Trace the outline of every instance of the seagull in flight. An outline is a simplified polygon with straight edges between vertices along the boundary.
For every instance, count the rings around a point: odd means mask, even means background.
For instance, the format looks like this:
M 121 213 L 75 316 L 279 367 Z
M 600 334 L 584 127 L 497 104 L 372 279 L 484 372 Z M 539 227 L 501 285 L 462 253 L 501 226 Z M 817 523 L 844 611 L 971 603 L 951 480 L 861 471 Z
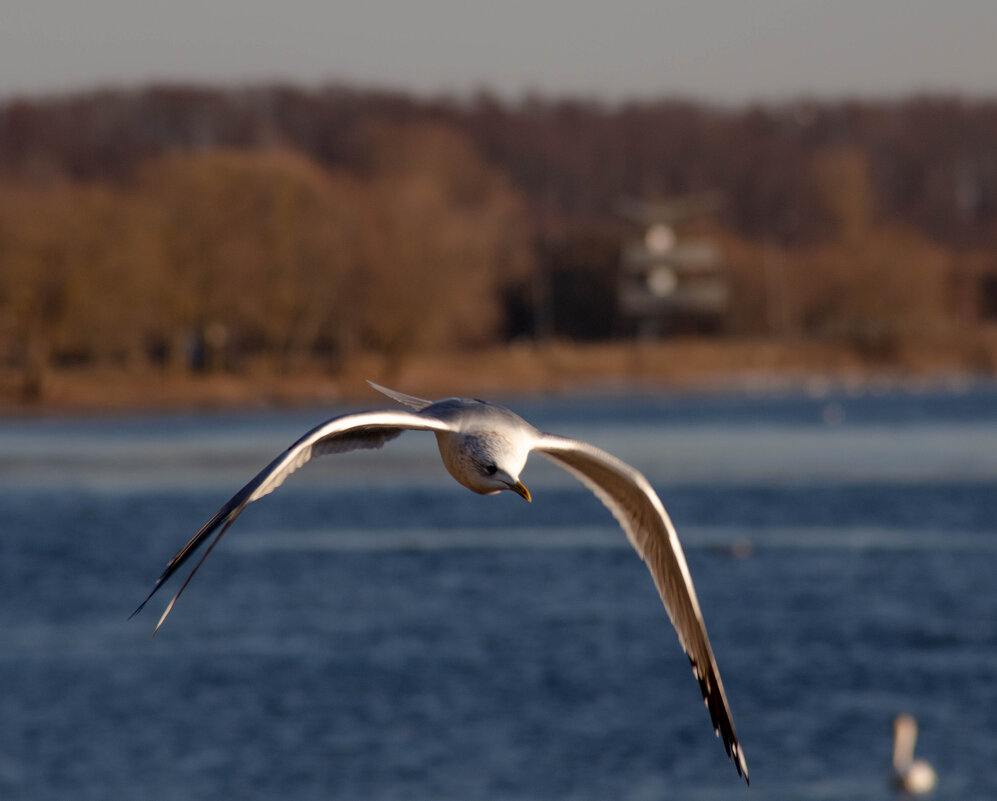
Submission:
M 649 570 L 698 682 L 715 729 L 738 773 L 748 781 L 748 772 L 692 581 L 677 534 L 657 494 L 641 472 L 604 451 L 585 442 L 542 432 L 505 407 L 479 400 L 452 398 L 432 402 L 368 383 L 406 408 L 349 413 L 330 419 L 304 434 L 227 501 L 169 562 L 153 588 L 131 616 L 135 616 L 170 577 L 204 544 L 211 540 L 197 564 L 167 606 L 154 629 L 158 631 L 201 564 L 246 506 L 277 489 L 291 474 L 314 457 L 360 449 L 377 449 L 409 429 L 434 432 L 444 465 L 456 481 L 477 494 L 490 495 L 509 490 L 530 501 L 530 493 L 519 477 L 532 450 L 572 473 L 598 497 L 612 513 Z

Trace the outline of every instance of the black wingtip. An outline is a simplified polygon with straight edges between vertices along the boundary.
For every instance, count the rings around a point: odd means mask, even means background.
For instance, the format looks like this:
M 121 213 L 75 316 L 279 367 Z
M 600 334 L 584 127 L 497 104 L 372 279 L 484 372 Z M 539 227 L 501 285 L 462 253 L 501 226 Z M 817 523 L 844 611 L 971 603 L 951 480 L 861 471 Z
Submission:
M 744 778 L 746 785 L 750 785 L 750 781 L 745 758 L 741 749 L 739 742 L 735 740 L 731 743 L 727 749 L 728 756 L 740 776 Z M 720 736 L 719 731 L 716 736 Z
M 157 582 L 153 590 L 149 594 L 135 609 L 128 617 L 127 620 L 131 620 L 142 611 L 152 597 L 160 587 L 161 582 Z
M 167 569 L 156 581 L 154 587 L 146 597 L 135 609 L 126 619 L 130 620 L 140 613 L 152 598 L 160 589 L 172 572 L 171 565 Z
M 689 656 L 694 675 L 698 681 L 704 702 L 709 712 L 716 736 L 722 740 L 727 755 L 740 776 L 750 785 L 746 761 L 726 703 L 726 699 L 715 666 L 711 665 L 707 671 L 702 672 L 695 659 Z
M 161 586 L 162 581 L 159 581 L 150 593 L 127 618 L 129 621 L 142 611 L 152 597 Z M 154 629 L 152 635 L 154 637 L 171 611 L 178 597 L 174 596 L 161 616 Z

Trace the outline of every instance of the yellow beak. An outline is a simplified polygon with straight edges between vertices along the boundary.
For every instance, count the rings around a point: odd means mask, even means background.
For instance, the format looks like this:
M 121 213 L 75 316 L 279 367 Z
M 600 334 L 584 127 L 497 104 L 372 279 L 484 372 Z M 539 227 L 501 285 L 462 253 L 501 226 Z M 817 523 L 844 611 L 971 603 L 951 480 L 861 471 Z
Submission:
M 525 485 L 518 480 L 515 484 L 510 486 L 510 489 L 525 499 L 527 502 L 531 502 L 531 494 Z

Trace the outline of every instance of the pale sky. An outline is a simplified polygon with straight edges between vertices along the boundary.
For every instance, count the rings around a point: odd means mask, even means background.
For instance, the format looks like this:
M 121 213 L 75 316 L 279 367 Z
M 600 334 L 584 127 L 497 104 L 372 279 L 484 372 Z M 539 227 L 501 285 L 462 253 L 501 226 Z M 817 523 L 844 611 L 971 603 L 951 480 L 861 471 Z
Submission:
M 333 82 L 412 91 L 422 95 L 463 94 L 485 88 L 513 100 L 532 90 L 548 96 L 572 95 L 612 101 L 677 95 L 720 103 L 854 96 L 881 98 L 928 90 L 997 98 L 997 0 L 601 0 L 489 0 L 412 0 L 392 3 L 381 0 L 112 0 L 4 0 L 0 6 L 0 99 L 19 94 L 56 93 L 105 85 L 133 87 L 155 80 L 235 85 L 280 80 L 312 86 Z

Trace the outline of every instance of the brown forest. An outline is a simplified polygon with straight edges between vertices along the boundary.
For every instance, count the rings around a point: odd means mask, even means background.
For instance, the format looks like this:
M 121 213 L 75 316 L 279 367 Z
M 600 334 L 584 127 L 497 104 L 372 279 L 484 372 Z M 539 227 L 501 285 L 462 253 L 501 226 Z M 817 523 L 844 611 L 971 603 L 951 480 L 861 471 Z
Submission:
M 676 100 L 615 105 L 530 98 L 513 104 L 491 97 L 427 100 L 339 87 L 311 90 L 280 86 L 236 90 L 167 86 L 10 101 L 0 108 L 0 365 L 27 395 L 40 394 L 50 370 L 107 365 L 156 370 L 337 369 L 357 353 L 375 350 L 394 364 L 425 348 L 482 346 L 523 338 L 603 339 L 631 334 L 618 318 L 614 294 L 621 242 L 631 231 L 617 213 L 620 198 L 652 200 L 718 190 L 726 202 L 713 218 L 695 224 L 721 244 L 732 295 L 721 336 L 848 340 L 874 354 L 886 355 L 902 341 L 976 340 L 997 321 L 997 102 L 925 96 L 890 102 L 802 102 L 732 109 Z M 993 370 L 991 351 L 976 344 L 979 366 Z

